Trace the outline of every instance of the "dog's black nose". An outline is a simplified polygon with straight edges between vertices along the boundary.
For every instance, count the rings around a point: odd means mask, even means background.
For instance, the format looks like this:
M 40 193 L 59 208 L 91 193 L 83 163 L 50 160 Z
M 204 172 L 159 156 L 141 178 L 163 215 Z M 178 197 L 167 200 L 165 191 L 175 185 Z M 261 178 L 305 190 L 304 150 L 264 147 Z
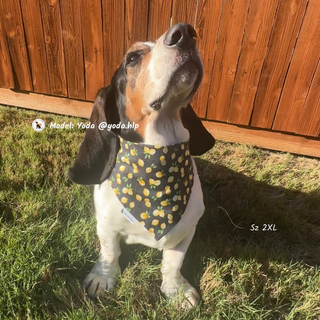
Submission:
M 169 29 L 166 35 L 164 40 L 164 44 L 170 47 L 172 46 L 176 46 L 182 49 L 187 49 L 191 48 L 195 46 L 196 42 L 194 38 L 197 37 L 196 31 L 194 29 L 191 25 L 184 23 L 178 23 Z

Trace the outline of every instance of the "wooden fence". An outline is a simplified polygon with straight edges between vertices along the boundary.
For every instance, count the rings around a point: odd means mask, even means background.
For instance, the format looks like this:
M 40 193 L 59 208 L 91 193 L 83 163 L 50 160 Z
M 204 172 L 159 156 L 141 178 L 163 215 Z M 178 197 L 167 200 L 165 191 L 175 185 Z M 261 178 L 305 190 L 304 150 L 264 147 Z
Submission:
M 92 102 L 97 91 L 109 83 L 114 71 L 121 62 L 125 51 L 135 41 L 154 40 L 167 30 L 171 24 L 184 21 L 194 26 L 198 34 L 198 44 L 205 70 L 203 82 L 193 104 L 198 115 L 205 120 L 208 127 L 229 140 L 250 142 L 260 140 L 254 144 L 271 148 L 320 156 L 320 7 L 320 0 L 105 0 L 0 0 L 0 86 L 7 89 L 0 89 L 0 103 L 4 103 L 42 109 L 37 100 L 51 101 L 35 94 L 23 99 L 23 91 Z M 68 102 L 62 98 L 63 103 L 51 102 L 50 111 L 69 114 L 84 115 L 76 109 L 86 108 L 87 104 Z M 284 135 L 278 132 L 302 135 L 306 137 Z M 307 146 L 313 150 L 304 151 Z M 283 142 L 290 146 L 283 146 Z

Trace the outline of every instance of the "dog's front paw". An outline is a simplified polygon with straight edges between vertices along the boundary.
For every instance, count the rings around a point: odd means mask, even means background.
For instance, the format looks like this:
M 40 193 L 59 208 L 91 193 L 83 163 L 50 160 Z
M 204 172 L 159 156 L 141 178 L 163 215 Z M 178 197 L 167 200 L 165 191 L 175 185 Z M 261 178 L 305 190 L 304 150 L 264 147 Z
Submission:
M 194 307 L 199 303 L 200 297 L 198 293 L 195 288 L 188 283 L 188 281 L 182 277 L 178 279 L 174 279 L 163 281 L 161 287 L 161 291 L 165 297 L 171 300 L 175 303 L 178 303 L 178 307 L 188 310 Z
M 117 273 L 121 272 L 118 266 L 114 268 L 109 268 L 106 270 L 102 269 L 100 263 L 99 263 L 93 267 L 92 271 L 88 274 L 83 283 L 85 289 L 89 298 L 93 299 L 98 296 L 106 290 L 110 291 L 114 288 L 116 280 Z

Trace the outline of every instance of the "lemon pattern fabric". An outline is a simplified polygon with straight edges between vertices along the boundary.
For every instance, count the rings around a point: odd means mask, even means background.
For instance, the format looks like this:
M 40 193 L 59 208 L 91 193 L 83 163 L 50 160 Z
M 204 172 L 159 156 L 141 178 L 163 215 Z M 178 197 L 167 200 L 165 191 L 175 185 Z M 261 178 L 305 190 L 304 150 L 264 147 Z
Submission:
M 125 209 L 121 212 L 132 222 L 139 221 L 157 241 L 170 231 L 179 221 L 185 210 L 190 196 L 194 178 L 192 162 L 188 142 L 171 145 L 163 147 L 154 145 L 148 145 L 126 141 L 120 138 L 120 149 L 117 156 L 115 167 L 109 179 L 110 184 L 115 194 Z

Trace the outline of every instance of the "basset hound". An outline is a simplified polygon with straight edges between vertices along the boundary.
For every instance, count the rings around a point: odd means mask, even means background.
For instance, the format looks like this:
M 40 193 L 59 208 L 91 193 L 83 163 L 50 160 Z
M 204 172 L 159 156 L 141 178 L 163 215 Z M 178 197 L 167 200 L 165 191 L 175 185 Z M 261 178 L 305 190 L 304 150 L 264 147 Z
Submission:
M 126 53 L 123 62 L 114 75 L 110 85 L 97 93 L 90 120 L 94 127 L 87 130 L 74 164 L 69 170 L 68 174 L 70 179 L 79 184 L 94 185 L 93 200 L 97 223 L 97 230 L 101 247 L 99 262 L 94 265 L 84 282 L 88 296 L 92 298 L 105 290 L 111 290 L 115 284 L 116 277 L 120 270 L 118 259 L 120 255 L 120 240 L 124 239 L 126 243 L 139 243 L 163 251 L 161 292 L 168 298 L 180 297 L 181 307 L 191 307 L 197 304 L 199 297 L 197 292 L 180 273 L 184 257 L 194 235 L 197 223 L 204 211 L 203 195 L 195 163 L 191 155 L 201 155 L 213 147 L 215 140 L 202 124 L 189 104 L 203 77 L 203 68 L 195 40 L 197 34 L 191 25 L 180 23 L 172 27 L 155 42 L 137 42 Z M 103 122 L 114 125 L 112 130 L 100 130 L 98 125 Z

